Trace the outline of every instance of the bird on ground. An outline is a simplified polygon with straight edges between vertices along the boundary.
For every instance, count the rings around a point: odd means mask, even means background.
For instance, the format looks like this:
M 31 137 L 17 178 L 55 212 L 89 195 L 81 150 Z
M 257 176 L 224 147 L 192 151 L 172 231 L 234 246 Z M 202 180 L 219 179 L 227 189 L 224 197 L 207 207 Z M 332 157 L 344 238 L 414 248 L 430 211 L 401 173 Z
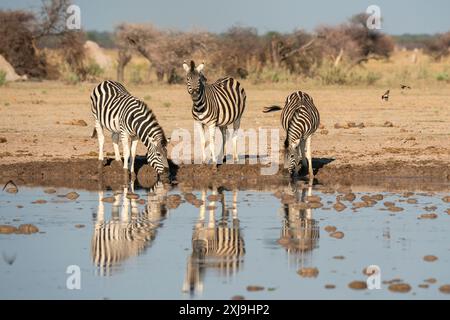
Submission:
M 389 96 L 390 90 L 388 90 L 382 95 L 381 99 L 382 97 L 382 100 L 387 101 L 389 100 Z
M 411 89 L 411 87 L 407 85 L 401 84 L 401 88 L 402 90 L 405 89 Z

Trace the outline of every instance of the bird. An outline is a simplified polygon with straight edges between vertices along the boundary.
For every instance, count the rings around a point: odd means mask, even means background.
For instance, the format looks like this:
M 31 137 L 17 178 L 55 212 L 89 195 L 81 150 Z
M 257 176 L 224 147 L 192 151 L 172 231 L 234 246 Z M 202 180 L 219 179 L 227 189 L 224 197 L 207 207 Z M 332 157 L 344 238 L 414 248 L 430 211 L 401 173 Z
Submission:
M 388 90 L 382 95 L 381 99 L 382 97 L 382 100 L 387 101 L 389 100 L 389 96 L 390 90 Z
M 407 85 L 401 84 L 401 88 L 402 90 L 405 89 L 411 89 L 411 87 Z

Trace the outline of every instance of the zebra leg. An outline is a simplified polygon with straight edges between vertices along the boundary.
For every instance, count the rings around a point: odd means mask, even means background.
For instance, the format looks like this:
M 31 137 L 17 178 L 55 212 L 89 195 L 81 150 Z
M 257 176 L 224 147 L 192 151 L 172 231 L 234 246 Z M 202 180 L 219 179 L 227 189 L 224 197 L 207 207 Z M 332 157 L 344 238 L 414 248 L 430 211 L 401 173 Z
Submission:
M 225 151 L 227 136 L 227 127 L 225 126 L 220 128 L 222 136 L 222 153 L 219 157 L 219 160 L 222 159 L 222 162 L 226 162 L 226 155 Z
M 134 173 L 134 166 L 136 154 L 136 152 L 138 141 L 139 141 L 137 135 L 136 137 L 132 137 L 131 142 L 131 173 Z
M 233 159 L 237 164 L 239 161 L 239 157 L 237 149 L 238 129 L 239 131 L 240 124 L 240 120 L 241 119 L 237 120 L 233 123 L 233 134 L 232 138 L 233 146 Z
M 99 121 L 96 121 L 95 124 L 95 128 L 97 132 L 98 141 L 99 145 L 99 160 L 102 161 L 104 160 L 103 147 L 104 149 L 104 140 L 105 140 L 103 132 L 103 128 Z
M 310 179 L 314 177 L 312 164 L 312 160 L 311 143 L 311 136 L 309 136 L 306 141 L 307 153 L 308 165 L 308 169 L 309 177 Z
M 217 159 L 215 155 L 215 133 L 216 127 L 214 124 L 209 126 L 209 133 L 210 143 L 209 143 L 211 155 L 212 162 L 213 164 L 217 164 Z
M 202 163 L 205 163 L 206 161 L 206 152 L 205 148 L 206 144 L 205 133 L 205 129 L 203 124 L 199 122 L 196 122 L 197 128 L 198 131 L 199 129 L 200 137 L 200 144 L 202 155 Z
M 121 161 L 121 159 L 119 147 L 119 141 L 120 137 L 118 133 L 114 133 L 112 134 L 113 148 L 114 146 L 115 160 L 117 161 Z
M 124 169 L 128 170 L 128 164 L 130 156 L 129 140 L 129 136 L 126 132 L 122 131 L 121 134 L 121 139 L 123 147 L 124 163 Z
M 302 158 L 301 163 L 302 161 L 302 165 L 301 170 L 303 171 L 307 164 L 306 159 L 305 144 L 305 140 L 303 139 L 301 139 L 300 144 L 300 149 Z

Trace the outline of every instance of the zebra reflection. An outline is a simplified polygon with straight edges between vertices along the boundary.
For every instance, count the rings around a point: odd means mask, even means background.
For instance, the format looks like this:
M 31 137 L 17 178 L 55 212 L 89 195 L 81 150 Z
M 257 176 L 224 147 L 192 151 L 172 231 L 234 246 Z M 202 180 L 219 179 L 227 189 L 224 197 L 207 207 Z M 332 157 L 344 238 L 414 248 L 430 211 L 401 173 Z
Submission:
M 312 196 L 312 184 L 308 185 L 310 186 L 302 188 L 301 192 L 294 187 L 289 186 L 287 193 L 295 196 L 296 200 L 295 203 L 287 204 L 283 204 L 282 213 L 283 211 L 283 219 L 281 233 L 278 243 L 285 249 L 288 255 L 288 263 L 290 266 L 293 262 L 296 268 L 309 264 L 312 257 L 312 251 L 318 247 L 319 235 L 319 224 L 317 220 L 313 219 L 312 210 L 309 206 L 305 196 Z
M 225 195 L 221 189 L 213 192 L 207 205 L 206 191 L 202 191 L 202 199 L 203 203 L 200 207 L 199 217 L 193 231 L 192 242 L 192 252 L 188 259 L 186 275 L 183 286 L 183 292 L 188 292 L 192 295 L 203 291 L 203 282 L 206 270 L 211 269 L 218 271 L 219 275 L 228 279 L 239 271 L 243 263 L 243 257 L 245 253 L 245 246 L 242 232 L 240 226 L 237 210 L 237 201 L 238 191 L 234 189 L 232 204 L 230 208 L 226 208 Z M 215 214 L 217 201 L 221 203 L 221 216 L 216 221 Z
M 105 205 L 103 201 L 104 195 L 104 191 L 99 191 L 98 196 L 98 210 L 95 222 L 94 232 L 91 244 L 91 252 L 92 260 L 96 267 L 99 275 L 104 276 L 110 276 L 112 270 L 126 260 L 142 253 L 152 242 L 156 236 L 156 231 L 167 214 L 167 210 L 163 201 L 165 196 L 166 192 L 162 184 L 157 184 L 148 194 L 147 205 L 141 213 L 138 208 L 137 200 L 127 198 L 128 190 L 127 186 L 123 187 L 123 192 L 115 192 L 114 199 L 110 218 L 105 217 Z

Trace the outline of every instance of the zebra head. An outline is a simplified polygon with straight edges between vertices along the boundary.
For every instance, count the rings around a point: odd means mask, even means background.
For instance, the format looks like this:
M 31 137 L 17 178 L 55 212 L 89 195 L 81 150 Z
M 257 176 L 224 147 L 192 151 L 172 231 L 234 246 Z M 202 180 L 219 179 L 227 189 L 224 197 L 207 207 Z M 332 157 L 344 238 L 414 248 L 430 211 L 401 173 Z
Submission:
M 185 62 L 183 63 L 183 67 L 186 72 L 186 76 L 187 88 L 189 94 L 194 97 L 198 96 L 201 92 L 206 81 L 206 77 L 204 76 L 202 72 L 204 68 L 204 63 L 202 63 L 196 67 L 195 62 L 191 60 L 190 65 Z
M 167 153 L 166 144 L 156 140 L 152 139 L 147 149 L 147 162 L 155 169 L 158 174 L 162 174 L 166 168 L 169 168 L 167 157 Z
M 288 139 L 286 139 L 285 142 L 284 147 L 285 163 L 285 167 L 287 167 L 290 175 L 292 175 L 296 173 L 301 159 L 300 159 L 297 148 L 292 145 L 289 145 Z

